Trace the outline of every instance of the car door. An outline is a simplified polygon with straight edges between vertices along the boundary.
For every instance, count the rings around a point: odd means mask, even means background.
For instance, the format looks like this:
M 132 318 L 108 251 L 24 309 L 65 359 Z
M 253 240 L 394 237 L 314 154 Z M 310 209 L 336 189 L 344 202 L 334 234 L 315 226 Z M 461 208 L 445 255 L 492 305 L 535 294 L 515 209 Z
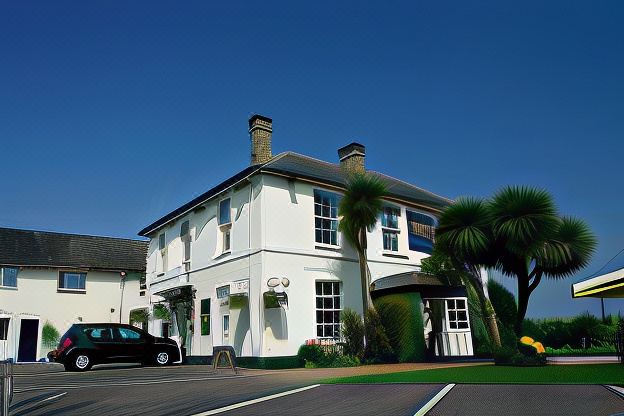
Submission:
M 121 326 L 116 328 L 123 343 L 124 353 L 128 361 L 137 362 L 143 362 L 146 354 L 146 336 L 138 330 L 128 326 Z
M 92 343 L 95 348 L 95 352 L 99 361 L 106 362 L 112 362 L 120 360 L 123 356 L 123 345 L 118 337 L 116 337 L 111 327 L 99 326 L 92 326 L 84 329 L 85 334 Z

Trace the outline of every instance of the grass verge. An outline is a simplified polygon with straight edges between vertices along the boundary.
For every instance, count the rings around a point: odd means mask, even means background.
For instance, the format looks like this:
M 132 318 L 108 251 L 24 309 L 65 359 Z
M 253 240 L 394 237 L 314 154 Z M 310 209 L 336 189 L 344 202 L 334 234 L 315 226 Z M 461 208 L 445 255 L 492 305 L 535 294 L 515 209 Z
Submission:
M 624 365 L 618 364 L 588 364 L 586 365 L 549 365 L 542 367 L 517 367 L 485 365 L 413 371 L 383 374 L 357 376 L 327 379 L 322 382 L 329 384 L 364 383 L 487 383 L 510 384 L 608 384 L 620 386 L 624 385 Z

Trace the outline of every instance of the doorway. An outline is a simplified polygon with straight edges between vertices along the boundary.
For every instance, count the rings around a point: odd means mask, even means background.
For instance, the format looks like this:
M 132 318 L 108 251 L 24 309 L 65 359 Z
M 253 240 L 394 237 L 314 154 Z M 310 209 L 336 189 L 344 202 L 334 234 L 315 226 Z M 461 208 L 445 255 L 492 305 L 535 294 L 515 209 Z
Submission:
M 39 319 L 21 319 L 20 334 L 19 340 L 18 355 L 17 362 L 32 362 L 36 361 L 37 348 L 38 344 L 38 335 Z

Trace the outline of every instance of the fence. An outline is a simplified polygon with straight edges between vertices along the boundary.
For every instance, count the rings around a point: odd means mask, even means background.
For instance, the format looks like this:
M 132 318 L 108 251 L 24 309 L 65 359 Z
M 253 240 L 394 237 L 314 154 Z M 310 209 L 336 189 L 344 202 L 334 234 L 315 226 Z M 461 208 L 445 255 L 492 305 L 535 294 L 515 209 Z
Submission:
M 13 372 L 12 363 L 8 361 L 0 361 L 0 416 L 9 416 L 9 406 L 12 400 L 13 396 Z

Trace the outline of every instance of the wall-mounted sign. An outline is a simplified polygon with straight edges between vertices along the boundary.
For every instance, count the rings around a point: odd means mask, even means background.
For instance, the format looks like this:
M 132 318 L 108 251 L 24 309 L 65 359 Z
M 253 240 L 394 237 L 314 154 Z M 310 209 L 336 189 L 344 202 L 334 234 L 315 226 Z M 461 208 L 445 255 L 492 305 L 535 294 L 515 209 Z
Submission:
M 236 294 L 248 294 L 249 288 L 249 281 L 250 280 L 246 279 L 245 280 L 241 280 L 233 282 L 230 283 L 230 293 L 231 295 Z
M 216 288 L 216 294 L 218 299 L 227 298 L 230 294 L 230 285 L 225 285 L 227 286 L 223 286 Z
M 277 287 L 280 283 L 280 279 L 276 277 L 271 277 L 267 282 L 267 286 L 271 288 Z

